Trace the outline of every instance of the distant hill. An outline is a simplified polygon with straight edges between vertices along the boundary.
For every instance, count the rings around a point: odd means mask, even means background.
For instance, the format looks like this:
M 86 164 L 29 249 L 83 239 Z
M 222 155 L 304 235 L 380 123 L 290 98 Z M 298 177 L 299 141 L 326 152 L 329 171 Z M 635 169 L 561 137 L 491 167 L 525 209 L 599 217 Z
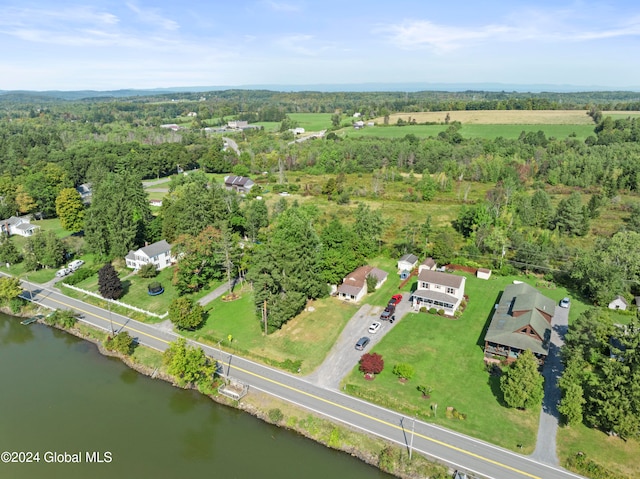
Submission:
M 0 90 L 0 97 L 9 97 L 15 101 L 32 100 L 45 100 L 50 99 L 75 101 L 79 100 L 135 97 L 161 95 L 165 95 L 173 93 L 208 92 L 231 90 L 266 90 L 278 92 L 414 92 L 426 91 L 457 92 L 473 91 L 482 92 L 539 93 L 604 92 L 623 92 L 627 94 L 631 92 L 640 92 L 640 87 L 631 87 L 623 89 L 616 89 L 597 85 L 587 86 L 543 84 L 465 83 L 369 83 L 292 85 L 276 84 L 266 85 L 216 86 L 197 86 L 144 89 L 94 90 L 62 91 L 58 90 L 42 91 L 12 90 Z

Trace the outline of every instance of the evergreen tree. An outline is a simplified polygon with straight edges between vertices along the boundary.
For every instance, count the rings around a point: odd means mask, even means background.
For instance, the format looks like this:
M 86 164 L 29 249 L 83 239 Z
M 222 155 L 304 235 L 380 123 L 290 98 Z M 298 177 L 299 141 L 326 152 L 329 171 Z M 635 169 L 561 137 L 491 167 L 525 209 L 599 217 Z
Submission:
M 505 402 L 508 406 L 521 409 L 528 409 L 536 406 L 541 403 L 543 395 L 543 384 L 544 380 L 538 369 L 538 363 L 535 357 L 531 351 L 526 350 L 507 368 L 503 372 L 500 383 L 501 390 L 503 394 Z
M 570 236 L 587 234 L 588 230 L 590 217 L 588 213 L 582 205 L 581 196 L 577 191 L 573 191 L 569 197 L 560 201 L 556 214 L 555 221 L 556 228 L 561 232 Z

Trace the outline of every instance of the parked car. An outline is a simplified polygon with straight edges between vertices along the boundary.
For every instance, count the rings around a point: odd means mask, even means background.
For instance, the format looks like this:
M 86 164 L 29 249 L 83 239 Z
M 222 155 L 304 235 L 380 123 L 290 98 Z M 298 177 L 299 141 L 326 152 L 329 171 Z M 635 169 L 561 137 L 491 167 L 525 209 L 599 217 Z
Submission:
M 84 261 L 82 260 L 74 260 L 68 264 L 68 268 L 72 270 L 72 271 L 76 271 L 78 268 L 84 264 Z
M 56 277 L 63 277 L 71 273 L 73 271 L 69 268 L 62 268 L 56 272 Z
M 570 304 L 570 300 L 567 296 L 560 301 L 559 306 L 563 308 L 569 308 Z
M 392 324 L 395 319 L 395 306 L 390 305 L 389 304 L 381 314 L 380 317 L 381 320 L 388 320 Z
M 397 294 L 393 296 L 392 297 L 387 304 L 390 306 L 397 306 L 397 304 L 402 300 L 402 296 L 401 294 Z
M 368 344 L 370 342 L 370 338 L 366 337 L 361 337 L 357 342 L 354 349 L 362 351 Z
M 369 328 L 368 331 L 370 334 L 376 334 L 382 325 L 381 322 L 377 321 L 376 321 L 372 323 Z

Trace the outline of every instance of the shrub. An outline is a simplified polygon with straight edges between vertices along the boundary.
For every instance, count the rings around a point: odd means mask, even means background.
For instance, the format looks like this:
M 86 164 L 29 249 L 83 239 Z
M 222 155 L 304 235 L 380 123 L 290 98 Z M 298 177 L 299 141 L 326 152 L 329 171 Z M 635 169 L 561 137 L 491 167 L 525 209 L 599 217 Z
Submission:
M 415 388 L 425 397 L 430 397 L 431 393 L 432 393 L 433 389 L 432 387 L 424 385 L 419 385 Z
M 359 362 L 360 363 L 359 370 L 366 374 L 379 374 L 383 370 L 384 366 L 384 361 L 381 355 L 377 353 L 365 353 L 361 358 Z
M 419 311 L 423 313 L 427 313 L 428 311 L 428 310 L 425 306 L 421 306 L 423 307 L 420 307 Z
M 268 412 L 268 416 L 271 422 L 274 423 L 278 423 L 283 420 L 284 416 L 282 412 L 279 408 L 273 408 L 275 409 L 270 409 Z
M 429 313 L 431 314 L 435 314 L 433 315 L 437 314 L 437 312 L 436 308 L 433 308 L 433 307 L 429 309 Z
M 393 374 L 399 377 L 399 378 L 410 379 L 414 376 L 415 372 L 414 368 L 410 364 L 404 363 L 399 363 L 394 366 L 393 370 Z
M 445 312 L 444 309 L 439 309 L 437 312 L 438 315 L 440 316 L 444 316 Z
M 138 275 L 143 278 L 153 278 L 153 277 L 157 276 L 158 272 L 155 265 L 151 263 L 150 263 L 143 265 L 138 271 Z
M 12 313 L 15 314 L 19 313 L 24 305 L 25 305 L 26 301 L 21 298 L 17 297 L 19 298 L 13 298 L 9 300 L 9 307 Z
M 133 345 L 134 347 L 133 338 L 125 331 L 121 331 L 112 338 L 108 337 L 105 342 L 105 347 L 110 350 L 119 352 L 124 355 L 130 355 L 133 351 Z
M 92 268 L 85 267 L 79 269 L 74 273 L 64 279 L 63 282 L 70 285 L 75 285 L 79 283 L 92 276 L 96 271 Z

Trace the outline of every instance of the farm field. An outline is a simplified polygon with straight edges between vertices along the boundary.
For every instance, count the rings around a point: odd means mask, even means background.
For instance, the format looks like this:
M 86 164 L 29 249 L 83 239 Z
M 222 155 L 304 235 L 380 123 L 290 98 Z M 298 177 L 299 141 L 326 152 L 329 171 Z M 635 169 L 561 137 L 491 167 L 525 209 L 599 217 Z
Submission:
M 564 138 L 574 134 L 578 140 L 583 140 L 593 134 L 594 125 L 576 124 L 463 124 L 459 131 L 463 138 L 479 138 L 490 139 L 501 137 L 508 139 L 517 139 L 522 132 L 534 132 L 543 131 L 547 137 Z M 367 127 L 357 130 L 350 127 L 339 131 L 345 137 L 368 137 L 391 138 L 402 138 L 408 134 L 412 134 L 420 138 L 433 137 L 446 130 L 448 125 L 414 125 L 378 127 Z
M 444 123 L 448 113 L 449 117 L 449 122 L 458 121 L 464 124 L 519 124 L 528 125 L 537 124 L 541 125 L 554 124 L 595 125 L 585 110 L 466 110 L 460 111 L 417 112 L 401 113 L 395 113 L 389 116 L 389 124 L 395 124 L 400 118 L 406 121 L 413 120 L 419 123 L 431 122 Z M 622 112 L 616 111 L 602 111 L 603 115 L 621 115 L 626 118 L 627 116 L 640 115 L 637 111 Z M 376 123 L 382 124 L 384 120 L 381 116 L 372 120 Z

